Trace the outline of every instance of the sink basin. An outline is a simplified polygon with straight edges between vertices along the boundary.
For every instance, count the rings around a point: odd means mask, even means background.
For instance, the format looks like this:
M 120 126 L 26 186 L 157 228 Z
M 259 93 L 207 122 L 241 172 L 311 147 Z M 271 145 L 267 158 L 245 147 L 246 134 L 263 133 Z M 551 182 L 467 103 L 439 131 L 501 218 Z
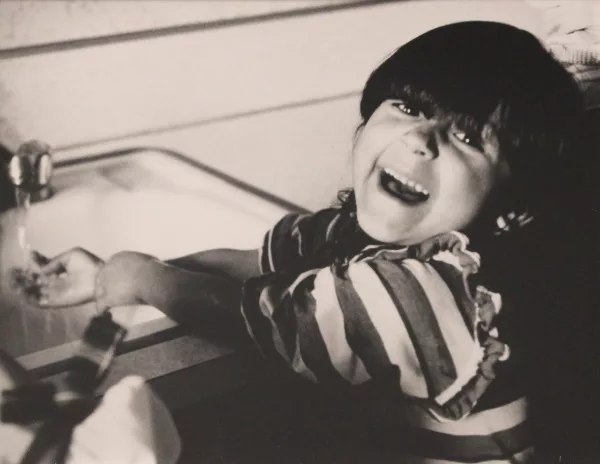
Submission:
M 33 204 L 29 213 L 27 237 L 32 248 L 50 257 L 79 245 L 103 258 L 122 250 L 135 250 L 166 259 L 205 249 L 222 247 L 248 249 L 258 247 L 266 230 L 291 208 L 283 202 L 279 202 L 192 163 L 177 155 L 157 150 L 137 150 L 129 153 L 79 159 L 57 167 L 52 182 L 56 194 L 48 200 Z M 0 298 L 0 348 L 19 358 L 24 365 L 39 364 L 46 354 L 52 358 L 81 337 L 83 329 L 95 311 L 93 303 L 80 307 L 55 310 L 41 310 L 19 299 L 7 286 L 6 271 L 21 259 L 16 232 L 16 210 L 3 213 L 0 223 L 2 230 L 0 243 L 2 279 Z M 156 309 L 148 306 L 113 308 L 113 316 L 130 329 L 129 337 L 133 338 L 173 326 L 172 322 Z

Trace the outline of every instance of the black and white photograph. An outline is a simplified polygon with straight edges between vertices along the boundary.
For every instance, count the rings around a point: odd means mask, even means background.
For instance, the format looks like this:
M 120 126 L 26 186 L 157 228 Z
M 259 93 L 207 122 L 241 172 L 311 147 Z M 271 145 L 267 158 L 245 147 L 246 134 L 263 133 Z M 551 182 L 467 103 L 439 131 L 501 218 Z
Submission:
M 0 0 L 0 464 L 596 464 L 600 457 L 600 0 Z

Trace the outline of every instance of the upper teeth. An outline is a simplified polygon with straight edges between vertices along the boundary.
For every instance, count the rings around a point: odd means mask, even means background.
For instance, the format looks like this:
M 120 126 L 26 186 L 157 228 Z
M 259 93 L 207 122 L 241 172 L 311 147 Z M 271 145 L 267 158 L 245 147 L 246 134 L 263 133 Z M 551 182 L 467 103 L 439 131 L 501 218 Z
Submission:
M 416 191 L 423 194 L 428 196 L 429 194 L 428 190 L 419 183 L 412 180 L 401 174 L 396 173 L 388 168 L 384 168 L 384 172 L 391 176 L 398 181 Z

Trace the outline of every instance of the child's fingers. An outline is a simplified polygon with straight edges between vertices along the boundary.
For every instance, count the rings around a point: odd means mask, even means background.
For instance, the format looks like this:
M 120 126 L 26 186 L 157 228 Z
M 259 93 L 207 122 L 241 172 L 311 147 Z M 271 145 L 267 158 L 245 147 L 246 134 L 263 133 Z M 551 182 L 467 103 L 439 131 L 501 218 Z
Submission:
M 68 307 L 84 303 L 90 300 L 90 296 L 78 290 L 77 286 L 71 277 L 66 274 L 59 275 L 55 274 L 43 275 L 38 275 L 31 272 L 18 268 L 9 269 L 9 279 L 12 290 L 17 294 L 26 299 L 31 303 L 41 308 L 61 308 Z
M 12 289 L 20 291 L 36 286 L 36 275 L 29 272 L 23 269 L 19 268 L 11 268 L 9 271 L 9 283 Z
M 66 252 L 51 259 L 47 260 L 45 264 L 41 265 L 40 270 L 41 275 L 57 275 L 66 272 L 65 264 L 65 260 L 67 260 L 71 252 Z
M 34 250 L 30 252 L 31 260 L 31 262 L 34 268 L 35 272 L 39 273 L 40 272 L 42 267 L 48 264 L 50 260 L 46 257 L 40 253 Z
M 37 305 L 42 308 L 63 308 L 76 306 L 90 301 L 85 295 L 73 288 L 73 283 L 68 277 L 56 277 L 51 279 L 44 285 L 38 286 Z
M 58 278 L 50 281 L 45 285 L 39 285 L 39 292 L 37 300 L 38 305 L 45 308 L 65 306 L 68 299 L 68 295 L 66 295 L 66 286 L 62 279 Z
M 40 288 L 36 281 L 36 276 L 28 273 L 20 269 L 10 269 L 10 285 L 12 290 L 20 297 L 32 304 L 37 306 L 40 295 Z
M 11 288 L 20 288 L 20 287 L 23 282 L 23 270 L 19 268 L 11 268 L 9 271 L 9 283 Z

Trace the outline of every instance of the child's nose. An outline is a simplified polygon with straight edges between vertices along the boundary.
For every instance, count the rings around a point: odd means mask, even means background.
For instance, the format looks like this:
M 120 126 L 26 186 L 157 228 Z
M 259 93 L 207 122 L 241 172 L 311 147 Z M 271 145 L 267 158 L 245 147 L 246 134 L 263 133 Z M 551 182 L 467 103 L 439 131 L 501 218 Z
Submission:
M 424 124 L 420 124 L 410 128 L 402 135 L 402 139 L 409 151 L 428 160 L 432 160 L 437 158 L 439 154 L 439 149 L 437 141 L 436 130 L 433 124 L 426 122 Z

